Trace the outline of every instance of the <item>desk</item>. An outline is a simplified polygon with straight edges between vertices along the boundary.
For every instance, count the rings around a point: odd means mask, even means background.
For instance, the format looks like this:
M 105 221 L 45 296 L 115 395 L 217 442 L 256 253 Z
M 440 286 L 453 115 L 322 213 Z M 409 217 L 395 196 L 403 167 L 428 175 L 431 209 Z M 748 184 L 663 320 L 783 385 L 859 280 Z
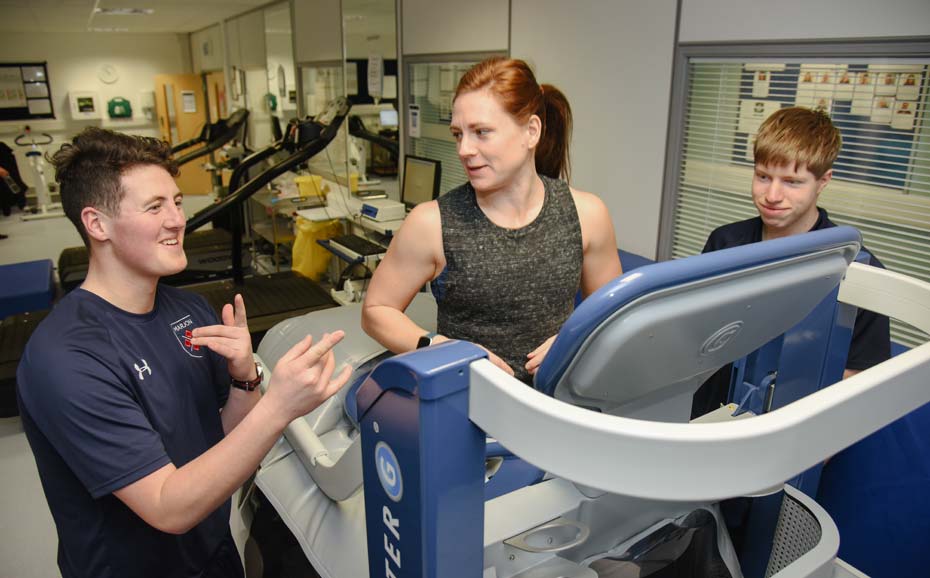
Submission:
M 348 223 L 347 232 L 356 234 L 385 246 L 389 243 L 390 239 L 403 223 L 404 219 L 385 221 L 375 221 L 361 215 L 363 201 L 348 192 L 346 187 L 328 180 L 323 180 L 329 188 L 326 207 L 297 210 L 295 215 L 311 221 L 324 221 L 334 219 L 342 219 Z M 339 260 L 345 258 L 335 253 L 338 258 L 330 263 L 332 279 L 341 279 L 336 288 L 331 293 L 332 297 L 342 304 L 346 304 L 358 301 L 367 287 L 367 281 L 361 280 L 343 279 L 344 268 L 346 264 Z M 381 256 L 372 256 L 363 260 L 364 267 L 370 270 L 377 266 Z
M 289 203 L 276 201 L 276 195 L 268 191 L 261 191 L 251 197 L 250 203 L 253 203 L 251 212 L 250 225 L 252 232 L 270 242 L 274 248 L 273 261 L 276 273 L 280 271 L 280 261 L 278 251 L 278 245 L 290 246 L 294 242 L 295 237 L 290 218 Z
M 388 221 L 377 221 L 361 216 L 361 209 L 363 201 L 348 193 L 346 187 L 329 181 L 323 181 L 331 188 L 327 198 L 327 207 L 297 210 L 296 215 L 311 221 L 320 221 L 332 219 L 344 219 L 348 221 L 354 226 L 366 231 L 374 232 L 386 237 L 391 237 L 400 227 L 404 223 L 403 219 Z

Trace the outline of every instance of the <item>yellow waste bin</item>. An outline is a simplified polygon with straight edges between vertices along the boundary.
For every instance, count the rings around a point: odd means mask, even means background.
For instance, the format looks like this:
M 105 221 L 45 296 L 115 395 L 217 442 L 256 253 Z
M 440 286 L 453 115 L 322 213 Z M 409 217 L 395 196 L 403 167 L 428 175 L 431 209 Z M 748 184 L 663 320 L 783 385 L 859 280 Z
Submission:
M 323 185 L 322 178 L 320 175 L 302 175 L 294 178 L 295 185 L 297 184 L 300 196 L 305 197 L 317 196 L 322 197 L 325 201 L 327 194 L 327 187 Z
M 318 240 L 329 239 L 343 234 L 343 226 L 341 221 L 337 219 L 322 221 L 311 221 L 298 216 L 295 226 L 296 237 L 292 251 L 292 269 L 305 276 L 316 281 L 320 281 L 328 268 L 332 254 L 316 242 Z

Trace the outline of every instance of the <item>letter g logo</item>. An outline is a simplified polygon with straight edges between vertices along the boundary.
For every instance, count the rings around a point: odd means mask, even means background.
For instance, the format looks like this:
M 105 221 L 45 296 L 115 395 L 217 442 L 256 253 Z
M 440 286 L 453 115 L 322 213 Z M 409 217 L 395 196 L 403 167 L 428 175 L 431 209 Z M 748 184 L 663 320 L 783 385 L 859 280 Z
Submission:
M 403 495 L 403 485 L 402 476 L 396 456 L 388 445 L 384 441 L 376 443 L 375 454 L 376 468 L 381 485 L 390 499 L 395 502 L 399 502 Z

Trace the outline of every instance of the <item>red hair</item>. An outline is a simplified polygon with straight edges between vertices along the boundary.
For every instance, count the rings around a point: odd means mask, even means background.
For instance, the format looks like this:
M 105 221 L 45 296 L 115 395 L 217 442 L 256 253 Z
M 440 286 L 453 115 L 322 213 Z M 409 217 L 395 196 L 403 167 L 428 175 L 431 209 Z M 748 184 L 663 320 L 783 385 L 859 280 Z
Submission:
M 539 85 L 534 75 L 525 61 L 517 59 L 507 59 L 500 57 L 492 57 L 477 64 L 463 75 L 456 90 L 455 99 L 464 93 L 486 89 L 496 96 L 502 107 L 520 123 L 526 123 L 533 114 L 537 115 L 542 123 L 542 132 L 535 154 L 537 172 L 552 178 L 570 178 L 569 146 L 572 127 L 572 114 L 567 98 L 558 88 L 548 84 Z

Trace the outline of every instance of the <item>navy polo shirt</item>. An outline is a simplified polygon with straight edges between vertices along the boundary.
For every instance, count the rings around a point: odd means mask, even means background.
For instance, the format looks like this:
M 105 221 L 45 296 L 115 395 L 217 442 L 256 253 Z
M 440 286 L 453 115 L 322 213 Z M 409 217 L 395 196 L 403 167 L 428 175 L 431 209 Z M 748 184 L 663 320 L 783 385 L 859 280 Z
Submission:
M 888 317 L 860 309 L 857 313 L 846 368 L 853 370 L 865 370 L 890 358 L 890 333 Z M 706 253 L 728 248 L 745 245 L 762 241 L 763 223 L 759 216 L 719 227 L 710 234 L 701 253 Z M 717 408 L 726 401 L 729 388 L 730 366 L 727 365 L 710 378 L 695 394 L 691 418 L 697 417 Z M 829 218 L 826 210 L 818 207 L 818 218 L 811 231 L 829 228 L 836 226 Z M 885 268 L 872 252 L 862 247 L 869 255 L 869 265 Z
M 224 435 L 219 412 L 228 395 L 229 379 L 225 359 L 205 348 L 194 347 L 188 339 L 193 328 L 219 323 L 214 312 L 203 298 L 168 286 L 158 286 L 154 309 L 140 316 L 119 309 L 94 294 L 78 288 L 65 296 L 31 336 L 18 370 L 18 394 L 24 430 L 34 453 L 39 474 L 59 535 L 58 563 L 64 578 L 83 576 L 98 578 L 134 576 L 199 576 L 223 541 L 229 537 L 229 501 L 188 532 L 180 536 L 164 533 L 148 525 L 112 494 L 170 463 L 180 468 L 220 441 Z

